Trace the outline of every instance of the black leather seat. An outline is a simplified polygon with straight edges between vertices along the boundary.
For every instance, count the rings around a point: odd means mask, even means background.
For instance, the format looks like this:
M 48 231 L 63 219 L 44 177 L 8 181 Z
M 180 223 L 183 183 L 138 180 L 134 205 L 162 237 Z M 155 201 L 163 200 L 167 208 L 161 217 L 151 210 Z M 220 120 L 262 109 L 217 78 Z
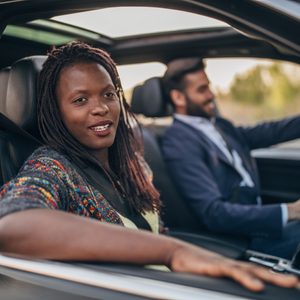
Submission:
M 10 67 L 7 78 L 0 76 L 1 86 L 5 84 L 5 78 L 7 83 L 6 94 L 1 100 L 0 104 L 2 116 L 1 115 L 0 148 L 0 183 L 1 185 L 11 179 L 18 171 L 28 156 L 40 145 L 39 141 L 39 136 L 37 128 L 36 109 L 36 100 L 37 78 L 45 58 L 44 56 L 34 56 L 19 60 Z
M 153 172 L 153 183 L 161 194 L 161 198 L 164 206 L 163 209 L 162 218 L 165 224 L 170 230 L 171 235 L 172 235 L 234 258 L 242 258 L 248 246 L 248 240 L 245 238 L 234 237 L 210 233 L 200 225 L 200 223 L 191 208 L 186 205 L 177 190 L 169 175 L 160 150 L 161 139 L 168 125 L 165 126 L 152 124 L 142 127 L 145 151 L 145 159 L 149 164 Z M 141 114 L 147 117 L 156 118 L 170 116 L 172 113 L 172 108 L 163 89 L 160 77 L 156 77 L 147 80 L 141 85 L 134 88 L 131 101 L 132 111 L 137 114 Z
M 177 228 L 186 229 L 192 231 L 199 231 L 200 229 L 197 220 L 193 213 L 183 202 L 177 191 L 176 187 L 169 176 L 160 150 L 160 142 L 161 138 L 167 126 L 150 126 L 142 127 L 145 151 L 145 159 L 149 164 L 153 172 L 154 176 L 153 180 L 154 184 L 161 194 L 161 198 L 164 205 L 164 208 L 162 217 L 166 226 L 172 229 Z M 135 114 L 141 114 L 147 117 L 156 118 L 168 116 L 172 115 L 172 109 L 166 100 L 165 102 L 165 95 L 161 92 L 163 91 L 160 78 L 156 77 L 147 80 L 143 85 L 135 87 L 133 91 L 131 105 L 132 109 Z
M 46 56 L 31 56 L 19 60 L 12 65 L 11 68 L 8 80 L 6 103 L 6 107 L 3 113 L 5 115 L 19 126 L 34 136 L 39 137 L 37 126 L 36 98 L 37 88 L 37 81 L 39 73 L 46 58 Z

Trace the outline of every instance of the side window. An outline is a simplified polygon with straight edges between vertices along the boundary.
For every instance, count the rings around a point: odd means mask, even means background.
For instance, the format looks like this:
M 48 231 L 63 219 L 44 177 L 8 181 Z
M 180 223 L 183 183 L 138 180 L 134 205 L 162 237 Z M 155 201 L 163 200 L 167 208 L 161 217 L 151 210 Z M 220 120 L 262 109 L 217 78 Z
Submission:
M 293 63 L 267 59 L 241 58 L 213 58 L 205 60 L 206 68 L 206 72 L 210 81 L 211 88 L 214 93 L 219 110 L 222 116 L 230 120 L 237 125 L 253 125 L 262 121 L 274 120 L 291 116 L 296 114 L 300 114 L 300 65 Z M 142 83 L 149 78 L 163 75 L 166 69 L 164 64 L 157 62 L 139 64 L 123 65 L 118 68 L 127 100 L 131 99 L 132 91 L 135 86 Z M 170 124 L 172 118 L 167 118 L 155 120 L 139 116 L 140 121 L 147 124 L 153 122 L 165 124 Z M 280 147 L 296 148 L 300 148 L 300 140 L 289 142 L 280 145 Z
M 212 90 L 214 91 L 219 110 L 222 116 L 230 120 L 237 125 L 250 125 L 267 120 L 274 120 L 298 114 L 300 114 L 300 66 L 296 64 L 274 60 L 258 59 L 233 59 L 206 59 L 206 70 L 211 83 Z M 300 148 L 300 140 L 279 145 L 290 148 Z
M 121 80 L 127 101 L 131 99 L 132 91 L 135 86 L 141 84 L 149 78 L 154 77 L 162 77 L 166 69 L 165 65 L 159 62 L 152 62 L 150 63 L 145 63 L 126 65 L 121 65 L 117 67 Z
M 120 76 L 124 91 L 126 99 L 130 103 L 132 96 L 133 89 L 138 85 L 143 84 L 143 82 L 150 78 L 155 77 L 162 77 L 165 72 L 167 66 L 162 63 L 158 62 L 152 62 L 150 63 L 145 63 L 126 65 L 122 65 L 117 67 Z M 137 115 L 136 117 L 141 124 L 147 125 L 151 124 L 162 125 L 169 125 L 173 122 L 171 117 L 156 118 L 152 118 L 146 117 L 142 115 Z

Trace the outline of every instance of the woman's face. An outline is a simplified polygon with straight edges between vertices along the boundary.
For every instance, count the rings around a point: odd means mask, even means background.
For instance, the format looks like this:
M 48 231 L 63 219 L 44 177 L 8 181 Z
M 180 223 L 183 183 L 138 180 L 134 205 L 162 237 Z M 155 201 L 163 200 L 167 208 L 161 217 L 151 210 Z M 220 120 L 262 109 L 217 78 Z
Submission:
M 60 112 L 63 122 L 70 133 L 83 145 L 91 152 L 98 156 L 105 151 L 107 154 L 107 149 L 113 144 L 115 137 L 120 115 L 120 103 L 113 83 L 109 74 L 104 67 L 99 64 L 92 62 L 78 62 L 66 67 L 61 70 L 56 89 L 56 93 Z

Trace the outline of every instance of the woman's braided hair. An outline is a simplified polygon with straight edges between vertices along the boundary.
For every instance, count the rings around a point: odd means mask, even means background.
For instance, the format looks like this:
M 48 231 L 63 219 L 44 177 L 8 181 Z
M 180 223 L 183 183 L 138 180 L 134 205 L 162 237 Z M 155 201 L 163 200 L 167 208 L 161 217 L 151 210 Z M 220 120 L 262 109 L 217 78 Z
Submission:
M 61 47 L 55 48 L 48 53 L 48 57 L 44 64 L 39 78 L 38 101 L 38 122 L 41 135 L 46 144 L 66 154 L 78 165 L 88 162 L 102 168 L 98 161 L 89 153 L 87 149 L 76 140 L 69 132 L 65 126 L 61 118 L 56 97 L 56 88 L 60 72 L 64 67 L 77 62 L 95 62 L 103 66 L 109 74 L 117 91 L 119 97 L 121 109 L 120 118 L 118 127 L 113 145 L 109 149 L 109 160 L 110 166 L 113 171 L 119 178 L 124 189 L 128 202 L 132 209 L 140 212 L 149 211 L 159 211 L 160 204 L 159 199 L 159 194 L 152 184 L 150 178 L 146 175 L 140 160 L 137 156 L 142 151 L 141 142 L 141 136 L 137 137 L 137 132 L 141 133 L 134 116 L 130 111 L 128 103 L 126 102 L 117 69 L 115 64 L 107 52 L 98 48 L 95 48 L 81 42 L 72 42 Z

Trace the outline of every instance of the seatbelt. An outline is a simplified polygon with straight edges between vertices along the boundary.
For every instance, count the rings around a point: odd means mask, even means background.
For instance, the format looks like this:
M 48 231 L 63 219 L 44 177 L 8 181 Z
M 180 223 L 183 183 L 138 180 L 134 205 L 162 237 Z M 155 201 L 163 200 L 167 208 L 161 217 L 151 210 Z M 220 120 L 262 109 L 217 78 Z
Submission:
M 134 211 L 130 208 L 126 200 L 120 193 L 109 179 L 105 173 L 105 172 L 100 169 L 88 164 L 85 167 L 79 168 L 76 165 L 78 173 L 85 177 L 89 184 L 91 184 L 95 189 L 99 191 L 115 210 L 125 217 L 133 222 L 137 227 L 137 228 L 146 230 L 151 231 L 151 227 L 147 221 L 142 214 Z
M 0 130 L 2 130 L 6 131 L 10 133 L 14 133 L 27 138 L 31 140 L 40 145 L 42 145 L 41 141 L 40 141 L 32 135 L 23 129 L 11 120 L 8 118 L 2 113 L 0 113 Z

